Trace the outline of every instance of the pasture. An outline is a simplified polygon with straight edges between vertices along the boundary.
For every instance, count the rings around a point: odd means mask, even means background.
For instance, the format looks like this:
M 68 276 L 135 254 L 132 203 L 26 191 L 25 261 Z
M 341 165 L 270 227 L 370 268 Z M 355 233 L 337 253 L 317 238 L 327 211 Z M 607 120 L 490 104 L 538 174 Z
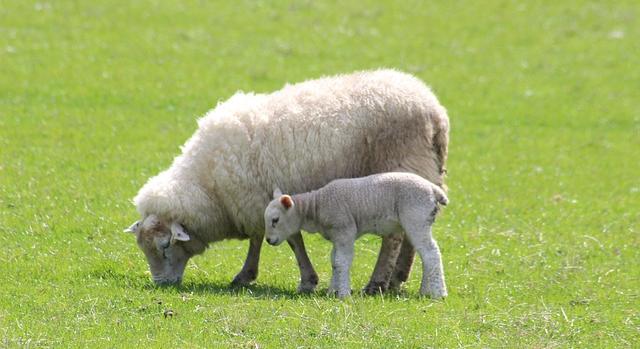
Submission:
M 301 347 L 635 347 L 640 343 L 640 70 L 640 5 L 635 1 L 559 1 L 525 2 L 490 0 L 475 4 L 455 1 L 239 2 L 169 1 L 8 1 L 0 2 L 0 347 L 235 347 L 258 348 Z M 419 258 L 403 291 L 371 298 L 357 294 L 344 302 L 324 295 L 331 273 L 330 244 L 317 235 L 304 235 L 309 255 L 321 278 L 318 293 L 297 295 L 298 269 L 291 249 L 264 245 L 257 284 L 247 288 L 233 289 L 228 284 L 241 267 L 249 241 L 221 241 L 190 262 L 181 287 L 157 288 L 150 282 L 147 264 L 132 235 L 120 231 L 139 218 L 130 200 L 147 179 L 167 167 L 196 127 L 196 119 L 238 90 L 264 92 L 278 89 L 288 82 L 377 67 L 394 67 L 414 74 L 429 84 L 447 108 L 451 123 L 448 168 L 449 201 L 433 228 L 441 249 L 450 297 L 440 303 L 417 297 L 421 274 Z M 373 236 L 357 240 L 351 287 L 358 290 L 369 280 L 381 240 Z

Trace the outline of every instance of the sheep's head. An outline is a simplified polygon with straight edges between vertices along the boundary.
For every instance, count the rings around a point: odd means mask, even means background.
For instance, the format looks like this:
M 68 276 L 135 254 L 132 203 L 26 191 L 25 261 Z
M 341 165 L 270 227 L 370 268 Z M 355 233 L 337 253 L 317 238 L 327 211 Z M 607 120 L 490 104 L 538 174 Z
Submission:
M 274 193 L 274 198 L 269 204 L 265 210 L 264 216 L 265 222 L 265 237 L 267 242 L 271 245 L 277 246 L 294 234 L 300 231 L 301 219 L 295 208 L 295 205 L 290 195 L 283 195 L 278 189 Z
M 124 231 L 136 234 L 138 245 L 144 253 L 147 259 L 154 282 L 158 284 L 171 284 L 180 283 L 188 260 L 193 254 L 190 249 L 185 248 L 185 243 L 190 242 L 190 237 L 179 223 L 173 222 L 166 222 L 151 214 L 141 221 L 135 223 Z

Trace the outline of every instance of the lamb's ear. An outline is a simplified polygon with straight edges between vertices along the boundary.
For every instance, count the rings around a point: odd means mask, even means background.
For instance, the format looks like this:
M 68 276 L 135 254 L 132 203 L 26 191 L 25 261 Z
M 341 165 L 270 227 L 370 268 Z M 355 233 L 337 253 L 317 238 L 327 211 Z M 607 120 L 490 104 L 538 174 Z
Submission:
M 123 232 L 130 233 L 134 233 L 132 234 L 138 233 L 141 227 L 141 221 L 137 221 L 129 227 L 123 230 Z
M 277 187 L 275 187 L 273 193 L 273 197 L 274 199 L 279 197 L 282 196 L 282 191 Z
M 291 196 L 287 195 L 281 195 L 280 198 L 280 203 L 286 208 L 284 209 L 288 209 L 294 206 L 293 200 L 292 200 Z
M 171 225 L 171 242 L 173 243 L 176 241 L 189 241 L 190 239 L 189 235 L 185 232 L 184 228 L 179 223 L 173 222 Z

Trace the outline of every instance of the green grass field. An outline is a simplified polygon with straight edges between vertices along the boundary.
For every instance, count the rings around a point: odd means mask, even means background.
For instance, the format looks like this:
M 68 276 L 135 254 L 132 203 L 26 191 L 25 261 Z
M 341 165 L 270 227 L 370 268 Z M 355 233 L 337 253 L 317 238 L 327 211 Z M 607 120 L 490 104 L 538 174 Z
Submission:
M 607 347 L 640 347 L 640 6 L 637 1 L 479 1 L 394 2 L 362 1 L 332 3 L 243 1 L 215 4 L 203 1 L 0 1 L 0 328 L 0 347 L 245 347 L 250 348 L 311 347 Z M 355 296 L 343 302 L 323 295 L 330 277 L 329 243 L 314 235 L 305 235 L 309 253 L 321 277 L 320 291 L 307 297 L 295 294 L 299 273 L 291 250 L 264 245 L 260 276 L 254 287 L 237 290 L 227 285 L 240 268 L 249 242 L 223 241 L 190 262 L 181 288 L 155 288 L 150 281 L 146 263 L 132 236 L 120 232 L 139 217 L 130 201 L 144 181 L 169 165 L 196 127 L 195 119 L 239 89 L 265 92 L 281 88 L 283 84 L 324 75 L 378 67 L 393 67 L 413 73 L 430 84 L 450 113 L 451 135 L 448 182 L 451 202 L 433 228 L 442 251 L 450 297 L 441 303 L 419 298 L 419 261 L 403 292 L 382 297 Z M 358 240 L 352 278 L 354 290 L 367 283 L 379 248 L 379 237 Z

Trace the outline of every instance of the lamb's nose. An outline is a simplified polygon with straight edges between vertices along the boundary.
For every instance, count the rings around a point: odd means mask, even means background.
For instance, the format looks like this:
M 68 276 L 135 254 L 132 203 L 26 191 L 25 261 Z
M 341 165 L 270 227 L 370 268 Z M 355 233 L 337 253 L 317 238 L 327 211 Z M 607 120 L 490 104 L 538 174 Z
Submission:
M 277 240 L 270 238 L 268 238 L 266 239 L 269 244 L 271 245 L 275 245 L 276 241 Z

